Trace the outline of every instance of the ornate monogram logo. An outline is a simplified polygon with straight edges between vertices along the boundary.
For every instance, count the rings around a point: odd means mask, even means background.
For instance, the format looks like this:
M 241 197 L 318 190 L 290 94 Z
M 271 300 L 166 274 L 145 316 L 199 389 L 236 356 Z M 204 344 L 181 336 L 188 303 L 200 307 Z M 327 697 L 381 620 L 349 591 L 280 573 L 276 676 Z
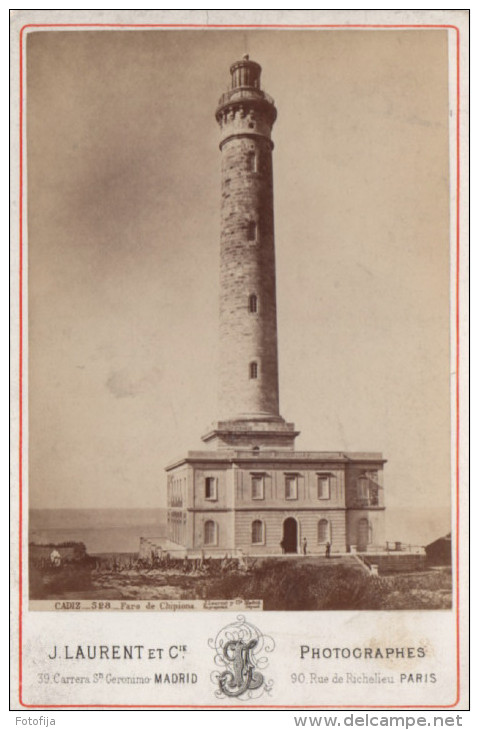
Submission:
M 225 697 L 238 698 L 242 700 L 256 699 L 264 693 L 270 693 L 273 685 L 273 680 L 267 681 L 263 673 L 269 662 L 267 654 L 272 652 L 275 647 L 274 640 L 269 636 L 263 635 L 257 627 L 246 621 L 245 616 L 239 615 L 236 622 L 228 625 L 219 631 L 215 639 L 209 639 L 208 644 L 215 652 L 215 664 L 224 671 L 215 670 L 211 674 L 211 679 L 218 688 L 215 693 L 218 698 Z

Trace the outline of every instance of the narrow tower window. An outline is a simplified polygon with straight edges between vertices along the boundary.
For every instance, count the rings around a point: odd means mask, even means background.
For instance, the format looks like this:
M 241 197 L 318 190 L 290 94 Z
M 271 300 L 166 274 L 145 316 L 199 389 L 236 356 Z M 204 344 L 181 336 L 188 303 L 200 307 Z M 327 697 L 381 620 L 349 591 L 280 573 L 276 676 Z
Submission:
M 257 239 L 257 225 L 255 221 L 249 221 L 247 225 L 247 237 L 248 241 L 256 241 Z
M 249 368 L 249 375 L 250 379 L 257 379 L 258 375 L 258 366 L 257 362 L 254 361 L 250 363 Z
M 257 313 L 258 309 L 258 302 L 257 297 L 254 293 L 249 296 L 249 312 L 252 313 Z
M 256 152 L 252 151 L 247 153 L 246 162 L 246 168 L 248 172 L 257 172 L 258 170 L 258 165 L 257 156 Z

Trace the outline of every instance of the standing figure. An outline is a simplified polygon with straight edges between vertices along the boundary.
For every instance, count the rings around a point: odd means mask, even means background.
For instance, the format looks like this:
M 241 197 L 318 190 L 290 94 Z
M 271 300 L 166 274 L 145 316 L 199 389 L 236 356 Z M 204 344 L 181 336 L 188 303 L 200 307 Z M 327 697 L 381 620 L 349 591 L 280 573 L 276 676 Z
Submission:
M 326 547 L 325 552 L 326 558 L 330 558 L 331 548 L 331 544 L 329 541 L 326 543 Z
M 50 560 L 52 567 L 56 568 L 61 567 L 61 556 L 59 552 L 54 548 L 51 553 L 50 556 Z
M 307 553 L 307 541 L 306 537 L 304 537 L 302 546 L 303 554 L 306 555 Z

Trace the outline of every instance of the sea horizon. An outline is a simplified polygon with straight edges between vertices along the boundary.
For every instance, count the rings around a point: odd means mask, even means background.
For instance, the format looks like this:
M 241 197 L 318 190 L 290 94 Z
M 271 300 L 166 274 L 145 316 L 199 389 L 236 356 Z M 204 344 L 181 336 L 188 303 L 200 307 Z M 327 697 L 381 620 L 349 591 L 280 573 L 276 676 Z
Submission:
M 165 537 L 167 528 L 167 508 L 30 508 L 29 513 L 29 541 L 41 544 L 75 541 L 83 542 L 90 554 L 109 552 L 138 552 L 140 537 Z M 430 514 L 424 517 L 420 526 L 411 521 L 410 510 L 394 508 L 389 515 L 386 508 L 386 539 L 392 542 L 397 541 L 416 546 L 424 546 L 451 532 L 450 515 L 448 510 L 431 508 Z
M 60 543 L 68 541 L 83 542 L 89 554 L 117 552 L 138 552 L 141 537 L 164 537 L 166 533 L 166 509 L 158 508 L 77 508 L 31 508 L 29 512 L 29 541 L 38 544 Z

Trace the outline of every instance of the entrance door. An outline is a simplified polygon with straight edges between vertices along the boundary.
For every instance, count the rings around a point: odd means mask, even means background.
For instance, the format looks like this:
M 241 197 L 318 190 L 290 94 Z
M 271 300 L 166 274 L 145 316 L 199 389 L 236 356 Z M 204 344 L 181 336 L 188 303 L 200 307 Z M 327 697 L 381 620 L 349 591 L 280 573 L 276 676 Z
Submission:
M 285 520 L 283 524 L 283 538 L 282 542 L 284 551 L 286 553 L 297 553 L 297 546 L 298 528 L 296 520 L 291 517 Z

